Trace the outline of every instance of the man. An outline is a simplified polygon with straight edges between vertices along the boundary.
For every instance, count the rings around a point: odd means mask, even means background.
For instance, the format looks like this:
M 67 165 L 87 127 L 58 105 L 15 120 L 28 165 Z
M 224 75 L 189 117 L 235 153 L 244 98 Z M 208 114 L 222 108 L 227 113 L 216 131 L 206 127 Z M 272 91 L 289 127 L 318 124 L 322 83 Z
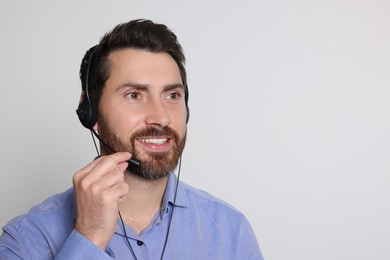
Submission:
M 232 207 L 204 192 L 195 189 L 179 181 L 173 172 L 178 165 L 178 176 L 180 172 L 180 160 L 186 138 L 186 124 L 189 117 L 187 80 L 182 49 L 175 36 L 166 26 L 146 20 L 135 20 L 117 26 L 102 38 L 99 44 L 87 51 L 81 65 L 80 76 L 82 83 L 81 101 L 77 112 L 81 122 L 100 140 L 100 156 L 73 175 L 73 188 L 61 194 L 55 195 L 22 216 L 15 218 L 6 225 L 0 238 L 0 259 L 194 259 L 263 259 L 253 231 L 245 217 Z

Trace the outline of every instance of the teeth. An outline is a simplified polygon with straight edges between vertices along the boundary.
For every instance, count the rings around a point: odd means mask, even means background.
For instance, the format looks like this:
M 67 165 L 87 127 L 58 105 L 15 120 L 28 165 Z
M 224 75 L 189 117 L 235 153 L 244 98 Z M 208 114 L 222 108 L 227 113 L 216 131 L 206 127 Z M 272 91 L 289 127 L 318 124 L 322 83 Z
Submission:
M 162 144 L 166 142 L 167 142 L 167 138 L 161 138 L 159 139 L 140 139 L 139 141 L 143 142 L 144 143 Z

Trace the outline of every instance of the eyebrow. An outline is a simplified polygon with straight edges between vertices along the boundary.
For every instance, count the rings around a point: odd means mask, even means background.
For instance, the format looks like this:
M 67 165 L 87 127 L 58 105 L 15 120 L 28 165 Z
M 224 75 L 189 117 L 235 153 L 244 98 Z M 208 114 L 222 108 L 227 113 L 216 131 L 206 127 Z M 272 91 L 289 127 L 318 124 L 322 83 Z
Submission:
M 122 89 L 128 88 L 132 88 L 140 91 L 144 91 L 151 87 L 147 84 L 136 83 L 132 82 L 128 82 L 128 83 L 123 84 L 118 87 L 117 90 L 118 91 Z M 180 83 L 176 83 L 178 84 L 169 84 L 164 86 L 163 91 L 168 91 L 179 88 L 184 90 L 184 85 Z
M 164 91 L 169 91 L 175 89 L 179 89 L 177 88 L 184 90 L 184 88 L 183 84 L 172 84 L 164 86 Z

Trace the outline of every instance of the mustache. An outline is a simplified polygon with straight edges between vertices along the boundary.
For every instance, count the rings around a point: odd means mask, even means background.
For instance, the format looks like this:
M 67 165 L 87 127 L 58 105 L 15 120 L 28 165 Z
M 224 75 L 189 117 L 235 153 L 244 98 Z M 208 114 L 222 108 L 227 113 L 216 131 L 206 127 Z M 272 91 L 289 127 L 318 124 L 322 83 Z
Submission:
M 137 138 L 144 137 L 152 137 L 167 136 L 177 141 L 179 138 L 179 137 L 178 133 L 171 128 L 169 127 L 159 128 L 151 126 L 147 127 L 142 129 L 140 129 L 133 133 L 131 139 L 134 140 Z

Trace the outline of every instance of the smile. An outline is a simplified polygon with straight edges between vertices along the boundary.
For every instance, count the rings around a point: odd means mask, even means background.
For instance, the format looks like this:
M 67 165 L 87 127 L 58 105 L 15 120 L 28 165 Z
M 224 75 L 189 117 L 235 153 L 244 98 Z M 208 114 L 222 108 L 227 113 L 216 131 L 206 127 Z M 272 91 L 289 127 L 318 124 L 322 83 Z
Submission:
M 139 139 L 137 140 L 143 143 L 155 144 L 160 145 L 166 143 L 168 140 L 168 138 L 149 138 L 145 139 Z

